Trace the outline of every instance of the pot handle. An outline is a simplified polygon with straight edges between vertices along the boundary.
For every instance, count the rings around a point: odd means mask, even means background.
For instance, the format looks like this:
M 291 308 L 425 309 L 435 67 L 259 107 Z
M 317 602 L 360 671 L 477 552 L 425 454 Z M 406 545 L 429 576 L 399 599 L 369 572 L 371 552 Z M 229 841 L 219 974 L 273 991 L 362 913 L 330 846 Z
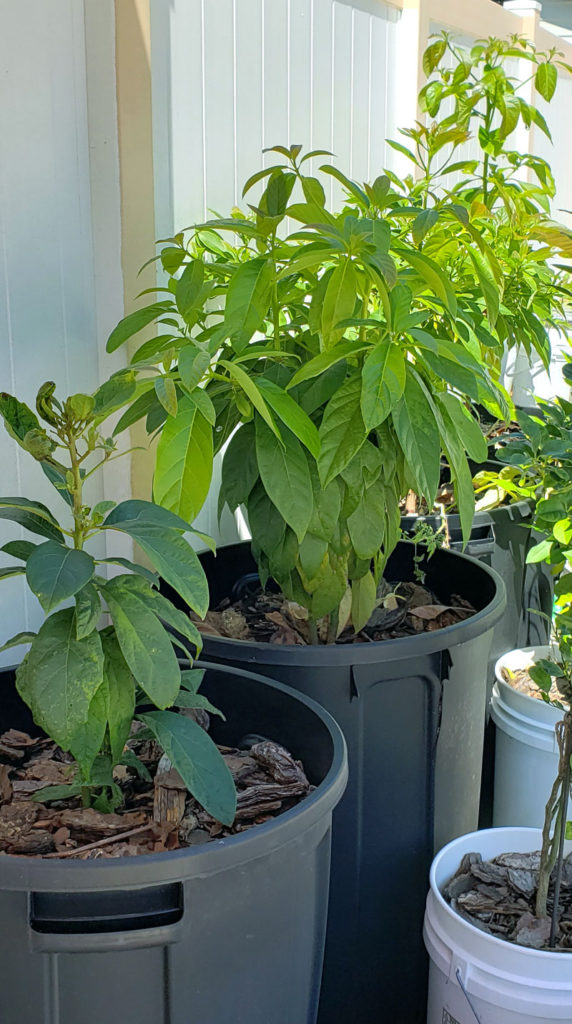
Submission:
M 137 889 L 88 892 L 31 892 L 29 899 L 29 921 L 32 950 L 40 952 L 75 952 L 110 951 L 170 944 L 179 940 L 184 909 L 183 887 L 180 881 Z

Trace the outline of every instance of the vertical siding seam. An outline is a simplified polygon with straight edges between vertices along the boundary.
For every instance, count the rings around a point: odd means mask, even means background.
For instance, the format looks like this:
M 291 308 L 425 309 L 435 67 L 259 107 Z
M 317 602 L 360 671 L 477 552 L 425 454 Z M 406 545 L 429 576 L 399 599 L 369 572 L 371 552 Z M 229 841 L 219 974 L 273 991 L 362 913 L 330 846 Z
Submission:
M 264 149 L 266 145 L 265 106 L 265 85 L 266 77 L 265 73 L 266 61 L 265 32 L 265 0 L 260 0 L 261 4 L 261 96 L 261 117 L 262 139 L 262 148 Z M 266 154 L 262 153 L 263 167 L 266 162 Z
M 314 133 L 314 31 L 314 19 L 315 15 L 314 8 L 314 0 L 310 0 L 310 24 L 309 29 L 310 51 L 309 86 L 309 143 L 310 151 L 313 147 Z M 310 160 L 310 173 L 313 174 L 314 170 L 314 161 Z
M 203 219 L 207 220 L 207 160 L 206 117 L 206 51 L 205 28 L 205 13 L 204 6 L 205 0 L 201 0 L 200 9 L 201 15 L 200 19 L 201 43 L 201 89 L 202 119 L 202 161 L 203 183 Z
M 331 25 L 332 27 L 331 53 L 331 106 L 330 129 L 330 149 L 335 156 L 334 149 L 335 110 L 335 68 L 336 48 L 335 44 L 336 14 L 337 5 L 335 1 L 332 5 Z M 330 192 L 330 205 L 333 205 L 333 178 L 329 184 Z
M 287 17 L 286 34 L 286 62 L 287 84 L 287 131 L 288 137 L 287 146 L 293 145 L 294 141 L 291 136 L 292 129 L 291 122 L 291 20 L 292 16 L 291 5 L 291 0 L 287 0 L 287 8 L 286 13 Z
M 368 51 L 368 103 L 367 126 L 367 171 L 368 179 L 371 179 L 371 137 L 373 130 L 372 105 L 372 73 L 373 51 L 373 26 L 374 24 L 373 17 L 370 13 L 369 18 Z
M 355 73 L 355 22 L 356 10 L 352 6 L 351 17 L 350 46 L 350 140 L 349 169 L 350 177 L 353 177 L 354 130 L 354 112 L 355 90 L 355 83 L 354 79 Z
M 234 205 L 238 205 L 239 200 L 238 187 L 238 150 L 237 127 L 237 31 L 236 8 L 236 0 L 232 0 L 233 36 L 233 150 L 234 172 Z

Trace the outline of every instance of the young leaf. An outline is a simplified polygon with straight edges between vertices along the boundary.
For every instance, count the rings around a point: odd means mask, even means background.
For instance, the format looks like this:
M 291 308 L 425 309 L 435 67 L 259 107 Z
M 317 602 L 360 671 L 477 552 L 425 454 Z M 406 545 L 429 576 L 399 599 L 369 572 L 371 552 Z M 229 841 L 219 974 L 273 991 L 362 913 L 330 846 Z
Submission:
M 0 396 L 0 414 L 3 418 L 5 427 L 8 433 L 13 439 L 22 444 L 27 433 L 33 430 L 40 430 L 40 423 L 34 412 L 26 405 L 8 393 L 2 392 Z
M 550 102 L 556 89 L 558 77 L 557 69 L 554 64 L 546 62 L 542 62 L 537 67 L 535 75 L 535 87 L 545 101 Z
M 143 714 L 138 717 L 152 732 L 165 753 L 181 776 L 189 791 L 207 812 L 223 824 L 232 825 L 236 811 L 236 792 L 232 775 L 212 739 L 192 718 L 166 711 Z
M 428 76 L 437 68 L 446 51 L 447 45 L 445 39 L 439 39 L 428 46 L 424 52 L 422 61 L 423 71 Z
M 332 348 L 344 333 L 344 328 L 338 326 L 340 322 L 353 315 L 357 294 L 357 277 L 353 262 L 347 257 L 336 266 L 328 282 L 322 308 L 321 326 L 322 342 L 326 351 Z
M 16 634 L 3 644 L 0 647 L 0 652 L 21 645 L 31 643 L 37 634 L 25 631 Z
M 275 270 L 273 262 L 265 257 L 252 259 L 242 264 L 235 270 L 228 286 L 226 298 L 224 319 L 225 329 L 236 351 L 241 352 L 245 347 L 255 331 L 259 329 L 268 312 Z
M 185 321 L 189 318 L 192 310 L 200 295 L 204 280 L 204 263 L 200 260 L 194 258 L 185 268 L 181 276 L 176 284 L 175 295 L 178 310 Z
M 52 539 L 63 544 L 63 536 L 57 522 L 47 507 L 41 503 L 22 498 L 5 497 L 0 499 L 0 519 L 8 519 L 17 523 L 34 534 Z
M 433 506 L 439 484 L 441 447 L 439 433 L 433 410 L 420 383 L 413 372 L 408 372 L 404 393 L 400 401 L 392 413 L 393 424 L 406 459 L 407 466 L 416 485 L 417 493 L 425 498 L 430 508 Z
M 177 413 L 178 404 L 176 387 L 173 379 L 167 376 L 160 376 L 155 379 L 154 386 L 156 395 L 160 403 L 170 417 L 176 417 Z
M 28 559 L 26 566 L 26 577 L 31 590 L 36 594 L 44 611 L 48 613 L 64 600 L 74 595 L 89 582 L 94 573 L 95 566 L 93 558 L 85 551 L 77 550 L 51 540 L 37 546 Z
M 75 613 L 73 608 L 66 608 L 51 615 L 41 627 L 27 656 L 16 671 L 16 686 L 19 694 L 32 711 L 36 723 L 64 750 L 68 750 L 75 734 L 87 719 L 90 703 L 103 678 L 103 654 L 99 632 L 94 632 L 80 641 L 76 638 Z
M 202 507 L 210 486 L 213 464 L 213 449 L 212 428 L 192 400 L 186 395 L 179 403 L 177 415 L 169 419 L 163 428 L 157 449 L 156 466 L 153 488 L 155 502 L 189 521 L 194 519 Z

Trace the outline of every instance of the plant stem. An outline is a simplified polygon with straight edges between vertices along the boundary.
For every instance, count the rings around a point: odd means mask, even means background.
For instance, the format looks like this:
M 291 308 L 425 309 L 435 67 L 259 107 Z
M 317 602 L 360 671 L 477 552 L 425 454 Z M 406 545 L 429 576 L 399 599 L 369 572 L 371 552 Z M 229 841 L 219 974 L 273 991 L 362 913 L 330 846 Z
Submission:
M 313 645 L 317 645 L 319 642 L 317 627 L 317 623 L 315 619 L 309 616 L 308 621 L 308 627 L 310 642 Z
M 339 621 L 339 605 L 330 613 L 327 637 L 327 643 L 334 643 L 336 639 Z
M 566 821 L 570 784 L 570 759 L 572 751 L 572 729 L 569 724 L 564 726 L 565 731 L 564 746 L 564 766 L 559 809 L 557 822 L 559 830 L 556 864 L 557 865 L 553 899 L 554 900 L 551 918 L 551 927 L 549 943 L 549 947 L 553 948 L 555 944 L 563 867 L 564 844 L 566 829 Z M 556 845 L 556 833 L 553 841 Z M 567 715 L 564 721 L 566 723 Z
M 76 439 L 71 430 L 68 436 L 68 447 L 70 458 L 72 477 L 73 475 L 73 489 L 72 493 L 73 505 L 74 531 L 73 530 L 74 546 L 77 549 L 82 549 L 84 537 L 83 524 L 82 495 L 82 481 L 80 469 L 80 464 L 81 460 L 76 448 Z
M 82 807 L 87 808 L 91 807 L 91 794 L 89 786 L 82 786 L 80 792 L 82 803 Z
M 539 879 L 536 897 L 535 913 L 538 918 L 547 917 L 547 901 L 550 878 L 558 858 L 563 851 L 566 822 L 566 813 L 570 776 L 570 759 L 572 751 L 572 712 L 567 712 L 563 720 L 556 727 L 560 751 L 559 770 L 547 803 L 543 828 L 541 857 L 539 869 Z M 554 833 L 551 839 L 550 834 L 553 821 L 554 821 Z M 555 909 L 557 904 L 555 899 Z

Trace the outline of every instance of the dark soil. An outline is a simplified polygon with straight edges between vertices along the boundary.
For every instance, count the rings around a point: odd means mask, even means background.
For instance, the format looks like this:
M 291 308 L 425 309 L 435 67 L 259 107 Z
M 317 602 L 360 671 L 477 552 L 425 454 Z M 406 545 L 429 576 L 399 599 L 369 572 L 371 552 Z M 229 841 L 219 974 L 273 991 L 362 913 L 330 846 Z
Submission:
M 455 911 L 463 918 L 481 930 L 512 943 L 538 949 L 549 949 L 550 917 L 536 918 L 534 913 L 540 855 L 539 851 L 531 853 L 505 853 L 485 863 L 477 852 L 464 855 L 457 872 L 444 887 L 443 896 Z M 560 913 L 554 951 L 572 952 L 572 853 L 565 859 L 560 900 Z M 553 912 L 553 883 L 551 881 L 548 898 L 548 916 Z
M 138 770 L 121 764 L 114 771 L 114 780 L 122 790 L 124 803 L 119 813 L 103 813 L 93 808 L 83 808 L 79 797 L 48 801 L 45 787 L 66 785 L 72 781 L 75 769 L 73 761 L 49 739 L 32 737 L 13 728 L 0 736 L 0 853 L 32 856 L 92 858 L 131 856 L 193 846 L 245 831 L 274 817 L 298 803 L 312 790 L 301 764 L 279 745 L 261 737 L 246 737 L 240 748 L 218 746 L 235 780 L 238 796 L 235 823 L 229 828 L 214 820 L 190 795 L 181 779 L 154 740 L 137 739 L 138 722 L 127 746 L 144 766 Z M 189 712 L 203 727 L 208 726 L 209 715 L 202 711 Z
M 388 583 L 382 581 L 378 593 L 378 604 L 366 626 L 356 635 L 349 618 L 350 608 L 346 609 L 348 618 L 337 639 L 338 644 L 384 640 L 437 630 L 464 620 L 477 612 L 471 604 L 457 595 L 451 595 L 450 604 L 442 604 L 434 593 L 418 582 Z M 225 599 L 215 610 L 209 611 L 204 621 L 195 618 L 196 626 L 205 634 L 249 641 L 305 645 L 310 643 L 307 610 L 295 602 L 289 601 L 281 594 L 262 589 L 256 583 L 253 590 L 245 586 L 236 600 Z M 328 623 L 327 618 L 317 623 L 320 642 L 325 642 Z

